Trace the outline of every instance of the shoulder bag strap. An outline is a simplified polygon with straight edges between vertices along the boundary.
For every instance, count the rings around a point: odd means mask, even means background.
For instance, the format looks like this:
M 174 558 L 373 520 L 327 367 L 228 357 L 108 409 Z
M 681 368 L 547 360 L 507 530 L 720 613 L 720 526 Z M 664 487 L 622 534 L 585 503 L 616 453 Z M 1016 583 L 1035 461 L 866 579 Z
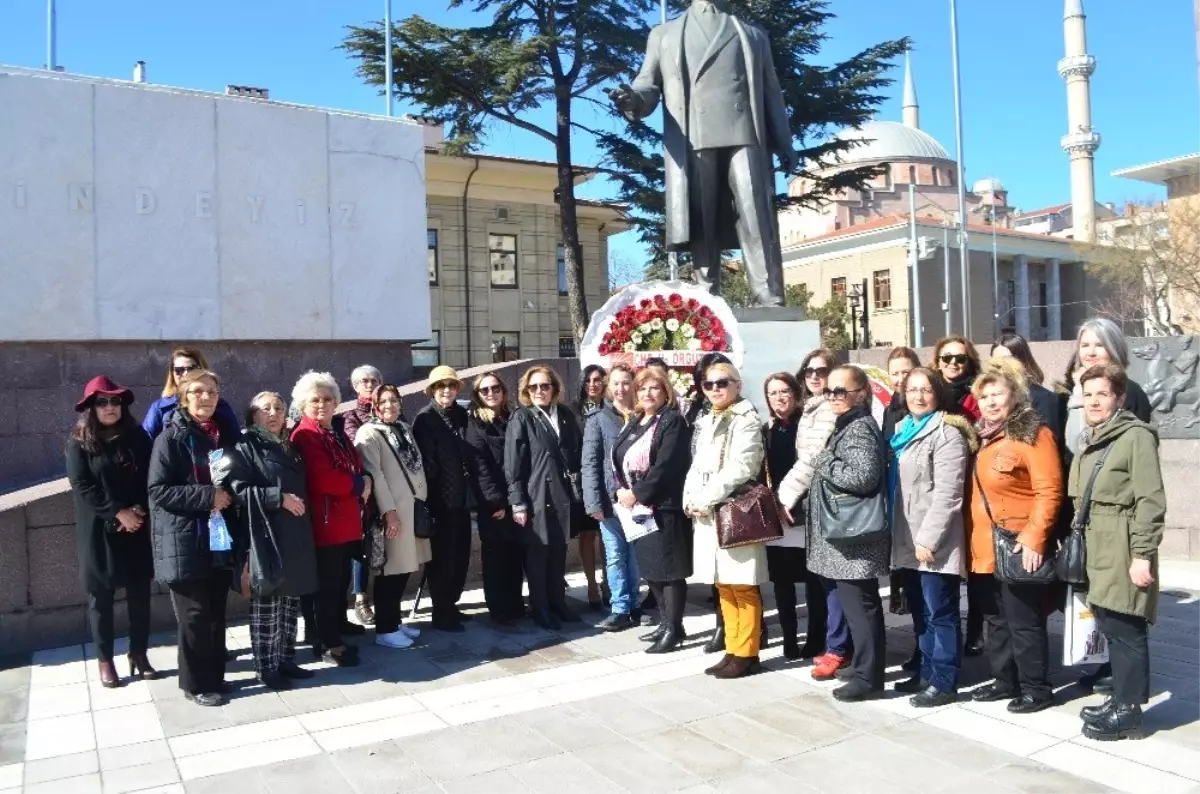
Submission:
M 1079 509 L 1076 513 L 1072 523 L 1072 529 L 1082 529 L 1086 527 L 1090 516 L 1091 496 L 1096 479 L 1107 457 L 1116 443 L 1111 441 L 1101 454 L 1094 466 L 1084 491 Z
M 404 464 L 396 448 L 384 437 L 383 442 L 394 456 L 414 499 L 416 498 L 415 488 L 411 480 Z
M 978 474 L 978 459 L 977 457 L 973 467 L 973 474 L 975 482 L 977 486 L 990 522 L 993 526 L 997 525 L 990 509 L 990 505 Z

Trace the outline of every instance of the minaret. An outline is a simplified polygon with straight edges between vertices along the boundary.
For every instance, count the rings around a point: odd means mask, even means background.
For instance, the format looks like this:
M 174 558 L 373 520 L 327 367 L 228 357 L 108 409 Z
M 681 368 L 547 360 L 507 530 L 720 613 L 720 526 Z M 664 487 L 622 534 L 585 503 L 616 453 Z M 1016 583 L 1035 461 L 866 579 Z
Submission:
M 1085 22 L 1082 0 L 1065 0 L 1064 20 L 1065 56 L 1058 63 L 1059 74 L 1066 80 L 1068 105 L 1068 132 L 1061 140 L 1061 147 L 1070 156 L 1072 214 L 1075 240 L 1095 242 L 1095 204 L 1094 153 L 1100 144 L 1100 137 L 1092 128 L 1090 101 L 1090 78 L 1096 67 L 1096 57 L 1087 54 Z
M 904 125 L 919 130 L 919 108 L 910 59 L 910 52 L 906 50 L 905 57 L 905 77 L 904 82 L 902 120 Z

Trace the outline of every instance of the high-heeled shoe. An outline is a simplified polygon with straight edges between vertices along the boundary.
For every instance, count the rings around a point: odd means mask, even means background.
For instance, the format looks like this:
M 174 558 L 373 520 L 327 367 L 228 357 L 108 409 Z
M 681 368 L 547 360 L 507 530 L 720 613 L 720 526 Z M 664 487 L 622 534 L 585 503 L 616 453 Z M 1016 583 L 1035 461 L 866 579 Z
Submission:
M 145 652 L 131 653 L 126 657 L 130 667 L 130 675 L 135 678 L 140 678 L 143 680 L 152 680 L 158 678 L 158 673 L 150 663 Z
M 121 686 L 120 678 L 112 661 L 98 660 L 98 666 L 101 685 L 105 688 L 116 688 Z
M 664 632 L 655 643 L 645 650 L 646 653 L 651 654 L 667 653 L 675 650 L 682 642 L 687 637 L 681 625 L 679 626 L 668 626 Z
M 725 631 L 723 626 L 718 626 L 715 630 L 713 635 L 708 642 L 704 645 L 703 649 L 705 653 L 715 653 L 725 651 Z

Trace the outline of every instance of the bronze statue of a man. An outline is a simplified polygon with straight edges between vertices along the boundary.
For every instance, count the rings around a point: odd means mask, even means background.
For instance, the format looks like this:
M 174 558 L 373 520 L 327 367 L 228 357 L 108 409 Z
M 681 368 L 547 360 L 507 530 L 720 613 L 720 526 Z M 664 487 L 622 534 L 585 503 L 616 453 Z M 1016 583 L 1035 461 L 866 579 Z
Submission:
M 704 273 L 713 293 L 720 294 L 721 251 L 740 248 L 753 300 L 758 306 L 782 305 L 784 290 L 781 255 L 773 199 L 775 193 L 772 154 L 779 156 L 784 172 L 791 173 L 797 164 L 786 110 L 765 31 L 730 14 L 724 0 L 694 0 L 686 13 L 652 29 L 644 63 L 632 86 L 624 84 L 608 93 L 617 108 L 631 120 L 651 115 L 662 97 L 665 115 L 666 246 L 671 251 L 690 251 L 696 269 Z

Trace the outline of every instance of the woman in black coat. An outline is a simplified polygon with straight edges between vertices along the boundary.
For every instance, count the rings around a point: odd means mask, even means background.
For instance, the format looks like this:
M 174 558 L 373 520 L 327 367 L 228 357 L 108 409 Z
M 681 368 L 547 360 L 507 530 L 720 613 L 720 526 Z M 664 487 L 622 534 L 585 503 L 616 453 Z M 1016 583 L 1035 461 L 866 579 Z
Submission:
M 471 556 L 471 496 L 467 473 L 468 448 L 465 441 L 468 413 L 456 402 L 463 383 L 452 368 L 441 364 L 431 372 L 426 392 L 432 401 L 416 415 L 412 428 L 413 435 L 421 453 L 428 489 L 428 504 L 436 528 L 431 541 L 432 559 L 426 566 L 432 604 L 432 627 L 442 631 L 463 632 L 462 622 L 471 618 L 456 607 L 464 589 Z
M 509 397 L 503 381 L 492 373 L 477 377 L 473 386 L 466 435 L 469 451 L 468 466 L 478 505 L 477 522 L 479 531 L 484 595 L 491 621 L 501 627 L 511 627 L 525 612 L 522 589 L 525 548 L 521 541 L 522 530 L 514 523 L 509 507 L 509 490 L 504 471 L 504 455 L 506 431 L 509 423 Z
M 206 370 L 193 370 L 179 381 L 180 404 L 153 445 L 148 486 L 156 579 L 169 587 L 178 624 L 178 683 L 186 698 L 202 706 L 220 706 L 224 701 L 226 602 L 232 581 L 232 553 L 210 549 L 210 527 L 233 503 L 231 492 L 213 485 L 209 457 L 214 451 L 231 449 L 239 439 L 239 431 L 216 412 L 220 393 L 218 376 Z
M 572 526 L 576 526 L 583 509 L 580 475 L 582 444 L 582 432 L 575 414 L 563 404 L 563 386 L 557 374 L 548 367 L 541 366 L 528 369 L 519 380 L 519 399 L 522 405 L 513 415 L 506 430 L 505 469 L 514 521 L 522 528 L 531 612 L 535 623 L 552 631 L 561 627 L 560 621 L 579 622 L 580 618 L 566 606 L 564 582 L 567 546 Z
M 624 426 L 613 449 L 611 461 L 618 485 L 615 502 L 637 513 L 638 507 L 649 508 L 658 529 L 633 541 L 640 574 L 648 583 L 662 611 L 662 617 L 656 630 L 642 638 L 653 643 L 646 652 L 662 653 L 674 650 L 686 636 L 682 622 L 686 598 L 686 579 L 693 573 L 692 525 L 683 512 L 683 488 L 690 461 L 690 433 L 687 423 L 679 411 L 669 406 L 674 394 L 669 382 L 659 371 L 647 367 L 636 376 L 635 385 L 637 391 L 636 418 Z
M 75 502 L 77 552 L 82 583 L 89 596 L 88 615 L 102 686 L 112 688 L 121 685 L 113 660 L 113 605 L 115 590 L 124 586 L 130 631 L 129 662 L 131 675 L 152 678 L 156 675 L 147 658 L 150 617 L 150 582 L 153 572 L 149 526 L 146 522 L 148 499 L 146 490 L 151 444 L 128 410 L 134 398 L 132 392 L 121 387 L 106 376 L 97 376 L 88 383 L 75 410 L 81 415 L 66 446 L 66 467 Z
M 280 394 L 264 391 L 253 398 L 245 416 L 246 429 L 235 447 L 225 479 L 235 498 L 242 547 L 248 545 L 238 559 L 250 565 L 250 637 L 256 672 L 263 685 L 272 690 L 290 689 L 292 678 L 310 678 L 313 674 L 295 663 L 295 646 L 301 597 L 318 591 L 315 545 L 311 522 L 307 515 L 306 472 L 303 458 L 287 438 L 287 408 Z

